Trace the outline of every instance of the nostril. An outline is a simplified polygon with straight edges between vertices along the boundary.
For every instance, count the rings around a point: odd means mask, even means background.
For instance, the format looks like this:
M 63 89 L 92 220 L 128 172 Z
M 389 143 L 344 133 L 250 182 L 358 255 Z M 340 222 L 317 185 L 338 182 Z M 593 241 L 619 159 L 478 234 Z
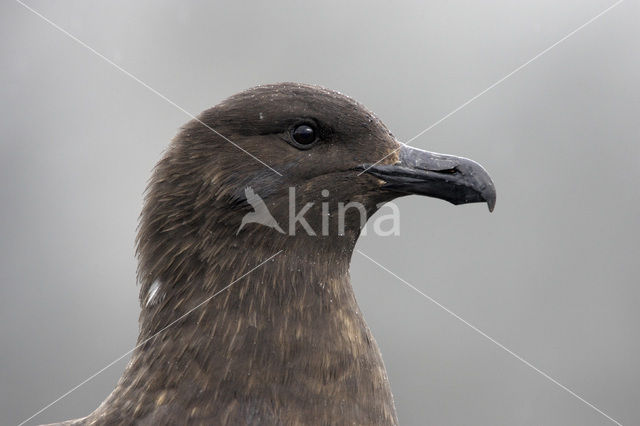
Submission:
M 456 168 L 458 167 L 452 167 L 454 168 L 439 170 L 435 171 L 436 173 L 445 174 L 455 174 L 459 172 L 460 171 Z

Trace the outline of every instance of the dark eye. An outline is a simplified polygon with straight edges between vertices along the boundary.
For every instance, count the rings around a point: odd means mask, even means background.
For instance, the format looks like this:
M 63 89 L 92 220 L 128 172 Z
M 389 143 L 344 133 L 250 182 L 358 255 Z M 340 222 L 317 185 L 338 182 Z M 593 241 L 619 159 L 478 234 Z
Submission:
M 316 141 L 316 132 L 314 128 L 307 124 L 299 125 L 292 129 L 291 134 L 292 138 L 295 142 L 301 146 L 306 147 L 312 144 Z

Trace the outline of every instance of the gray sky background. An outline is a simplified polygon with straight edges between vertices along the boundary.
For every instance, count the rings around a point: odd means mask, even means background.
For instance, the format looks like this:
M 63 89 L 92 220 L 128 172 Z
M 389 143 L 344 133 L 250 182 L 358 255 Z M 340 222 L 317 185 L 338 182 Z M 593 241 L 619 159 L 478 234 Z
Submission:
M 415 147 L 471 157 L 489 169 L 498 189 L 498 204 L 492 215 L 480 204 L 455 207 L 441 201 L 416 197 L 401 199 L 401 236 L 361 238 L 358 248 L 493 337 L 625 425 L 640 424 L 640 285 L 640 119 L 640 3 L 628 0 L 415 141 Z M 188 117 L 13 1 L 3 1 L 0 12 L 0 424 L 17 424 L 135 345 L 138 310 L 134 252 L 135 229 L 147 178 L 166 145 Z M 31 6 L 194 114 L 239 91 L 264 82 L 295 81 L 318 84 L 346 93 L 373 109 L 400 140 L 407 140 L 615 2 L 610 1 L 487 1 L 255 3 L 235 2 L 31 2 Z M 353 254 L 352 277 L 358 299 L 385 358 L 401 423 L 408 425 L 608 425 L 612 423 L 358 254 Z M 126 363 L 124 359 L 34 419 L 30 425 L 88 415 L 112 389 Z

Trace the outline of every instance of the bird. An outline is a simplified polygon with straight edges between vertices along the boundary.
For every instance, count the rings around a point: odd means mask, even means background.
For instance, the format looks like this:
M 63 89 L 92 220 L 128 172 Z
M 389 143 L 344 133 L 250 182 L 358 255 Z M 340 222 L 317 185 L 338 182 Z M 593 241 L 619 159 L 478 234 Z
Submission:
M 259 85 L 236 94 L 205 111 L 181 127 L 153 171 L 145 194 L 136 243 L 140 305 L 139 337 L 133 354 L 113 392 L 90 415 L 60 425 L 184 425 L 304 425 L 397 425 L 398 419 L 389 381 L 380 350 L 358 306 L 349 278 L 349 263 L 364 223 L 385 203 L 412 194 L 437 198 L 456 204 L 483 202 L 493 211 L 496 200 L 495 186 L 484 168 L 470 159 L 420 150 L 400 143 L 376 115 L 347 95 L 318 86 L 295 82 Z M 262 211 L 268 220 L 251 220 Z

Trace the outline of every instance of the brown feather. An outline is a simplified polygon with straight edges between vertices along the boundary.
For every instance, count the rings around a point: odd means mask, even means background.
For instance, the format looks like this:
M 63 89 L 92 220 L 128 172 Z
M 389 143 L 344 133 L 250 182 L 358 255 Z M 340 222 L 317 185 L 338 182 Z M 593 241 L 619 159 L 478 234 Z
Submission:
M 361 228 L 356 212 L 347 216 L 345 234 L 338 236 L 335 214 L 330 215 L 330 236 L 308 236 L 301 227 L 293 237 L 254 223 L 235 235 L 244 214 L 252 210 L 244 198 L 244 188 L 251 187 L 264 199 L 275 219 L 287 230 L 289 186 L 296 187 L 299 207 L 308 201 L 316 202 L 306 217 L 314 230 L 320 230 L 320 202 L 329 202 L 333 214 L 338 202 L 360 201 L 371 215 L 380 203 L 394 198 L 377 190 L 381 182 L 367 174 L 356 178 L 355 166 L 380 159 L 399 145 L 381 122 L 360 104 L 341 94 L 313 86 L 289 83 L 256 87 L 239 94 L 202 113 L 199 119 L 283 174 L 279 176 L 195 120 L 185 125 L 155 168 L 146 195 L 137 240 L 141 309 L 139 343 L 144 341 L 278 251 L 282 252 L 197 310 L 137 348 L 115 390 L 91 415 L 73 424 L 273 424 L 277 425 L 396 424 L 397 420 L 389 384 L 378 347 L 358 308 L 349 279 L 349 261 Z M 300 151 L 283 140 L 283 133 L 299 119 L 313 119 L 318 125 L 322 141 L 310 151 Z M 147 304 L 152 283 L 157 283 L 158 298 Z M 322 188 L 331 191 L 327 199 L 319 195 Z M 384 161 L 394 163 L 398 156 L 392 155 Z

